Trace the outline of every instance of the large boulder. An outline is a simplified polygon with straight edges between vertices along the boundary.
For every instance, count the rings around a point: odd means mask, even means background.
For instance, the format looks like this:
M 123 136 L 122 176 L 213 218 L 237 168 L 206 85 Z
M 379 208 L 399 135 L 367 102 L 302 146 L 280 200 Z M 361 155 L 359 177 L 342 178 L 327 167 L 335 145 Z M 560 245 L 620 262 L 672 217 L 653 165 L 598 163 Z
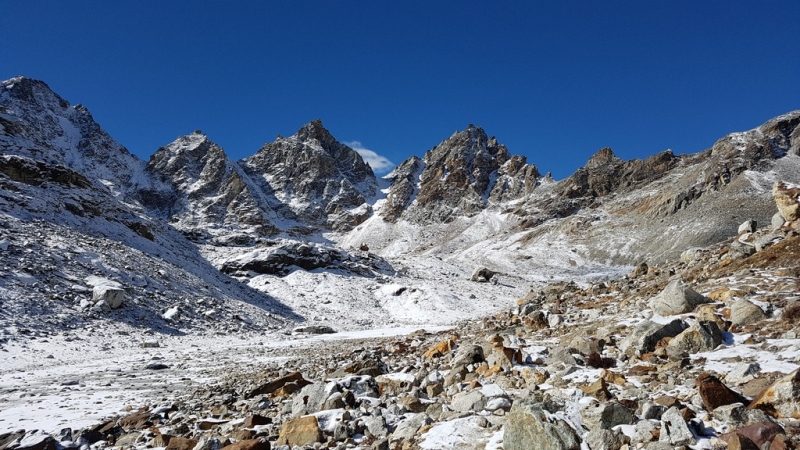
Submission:
M 765 319 L 767 317 L 761 308 L 749 301 L 744 299 L 740 299 L 731 305 L 731 311 L 730 320 L 732 324 L 741 326 L 755 323 Z
M 581 441 L 574 429 L 565 421 L 545 412 L 539 404 L 516 402 L 511 409 L 506 422 L 504 434 L 504 449 L 509 450 L 579 450 Z
M 484 267 L 475 269 L 470 279 L 471 281 L 480 282 L 487 282 L 491 280 L 494 276 L 499 273 Z
M 661 430 L 659 438 L 660 442 L 669 444 L 673 446 L 684 446 L 697 444 L 693 434 L 689 428 L 680 411 L 677 407 L 673 406 L 666 411 L 662 416 L 661 423 Z
M 704 303 L 709 303 L 709 300 L 689 287 L 681 280 L 681 279 L 677 278 L 671 281 L 662 292 L 657 295 L 650 300 L 649 305 L 654 312 L 664 317 L 691 312 L 697 306 Z
M 698 388 L 699 394 L 706 409 L 711 412 L 722 406 L 738 403 L 747 404 L 748 400 L 738 393 L 727 387 L 719 378 L 707 373 L 703 373 L 698 378 L 695 383 Z
M 688 327 L 681 319 L 676 319 L 665 325 L 652 321 L 646 320 L 636 326 L 620 345 L 620 349 L 627 354 L 632 355 L 645 353 L 654 351 L 657 343 L 662 339 L 666 337 L 675 337 Z
M 685 354 L 692 354 L 702 352 L 711 351 L 723 342 L 722 332 L 714 321 L 698 321 L 675 337 L 670 341 L 667 347 L 667 353 L 672 357 L 678 358 Z
M 487 399 L 485 395 L 480 390 L 472 390 L 474 391 L 458 393 L 454 396 L 450 406 L 454 411 L 471 411 L 480 412 L 486 407 Z
M 302 416 L 320 411 L 328 398 L 332 394 L 339 391 L 337 383 L 318 383 L 306 385 L 294 398 L 292 404 L 292 416 L 297 417 Z
M 759 395 L 749 404 L 748 408 L 753 409 L 760 409 L 777 418 L 790 418 L 795 419 L 800 417 L 800 370 L 796 371 L 777 380 L 768 388 Z
M 311 445 L 317 442 L 321 442 L 325 439 L 319 426 L 318 419 L 314 416 L 305 416 L 300 418 L 291 419 L 283 423 L 280 429 L 279 435 L 276 446 L 287 445 L 291 447 L 298 446 Z
M 113 281 L 96 277 L 89 277 L 95 279 L 86 281 L 93 285 L 92 296 L 92 300 L 95 305 L 103 305 L 113 309 L 118 309 L 124 304 L 125 292 L 121 284 Z
M 786 221 L 795 221 L 800 220 L 800 186 L 779 181 L 773 185 L 773 196 L 779 211 Z

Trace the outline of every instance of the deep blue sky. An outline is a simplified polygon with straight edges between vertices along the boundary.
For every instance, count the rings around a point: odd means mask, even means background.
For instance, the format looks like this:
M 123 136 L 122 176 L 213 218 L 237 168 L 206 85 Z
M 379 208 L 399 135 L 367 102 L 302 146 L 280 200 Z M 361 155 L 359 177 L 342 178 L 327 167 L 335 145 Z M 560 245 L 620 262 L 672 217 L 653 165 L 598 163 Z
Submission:
M 623 159 L 640 158 L 671 147 L 677 154 L 701 151 L 727 133 L 749 129 L 800 105 L 800 1 L 759 1 L 551 1 L 489 2 L 371 1 L 24 1 L 0 2 L 0 79 L 21 75 L 42 79 L 70 103 L 83 103 L 110 134 L 143 159 L 178 136 L 200 128 L 236 159 L 248 156 L 279 134 L 289 136 L 305 123 L 319 117 L 339 141 L 358 141 L 397 164 L 412 154 L 420 155 L 469 123 L 478 124 L 516 154 L 523 154 L 543 172 L 552 171 L 556 179 L 568 176 L 600 148 L 608 145 Z

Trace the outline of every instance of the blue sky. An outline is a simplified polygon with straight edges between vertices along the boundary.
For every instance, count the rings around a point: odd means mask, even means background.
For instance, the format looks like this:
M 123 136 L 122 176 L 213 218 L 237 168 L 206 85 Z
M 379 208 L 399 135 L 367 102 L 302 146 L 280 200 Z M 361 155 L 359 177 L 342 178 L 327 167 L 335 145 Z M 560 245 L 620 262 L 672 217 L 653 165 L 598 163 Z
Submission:
M 746 130 L 800 106 L 800 1 L 687 1 L 439 2 L 421 1 L 43 1 L 3 1 L 0 17 L 0 79 L 21 75 L 42 79 L 72 104 L 83 103 L 113 137 L 144 159 L 176 137 L 200 129 L 236 159 L 250 155 L 279 134 L 289 136 L 305 123 L 319 118 L 340 142 L 358 142 L 397 164 L 411 155 L 420 155 L 471 122 L 556 178 L 567 177 L 599 149 L 608 145 L 623 159 L 641 158 L 671 147 L 677 154 L 701 151 L 729 132 Z

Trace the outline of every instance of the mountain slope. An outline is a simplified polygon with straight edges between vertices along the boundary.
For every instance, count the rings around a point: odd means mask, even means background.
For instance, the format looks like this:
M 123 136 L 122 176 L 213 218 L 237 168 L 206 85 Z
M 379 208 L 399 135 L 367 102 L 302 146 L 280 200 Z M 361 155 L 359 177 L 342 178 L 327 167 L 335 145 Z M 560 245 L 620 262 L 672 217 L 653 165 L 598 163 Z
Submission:
M 226 239 L 225 235 L 269 235 L 277 231 L 271 220 L 275 220 L 276 216 L 259 190 L 239 166 L 229 159 L 223 149 L 199 132 L 179 138 L 167 146 L 159 148 L 152 156 L 146 167 L 146 171 L 173 189 L 157 192 L 147 192 L 141 196 L 144 203 L 152 209 L 160 210 L 175 227 L 194 236 L 218 236 L 222 239 Z

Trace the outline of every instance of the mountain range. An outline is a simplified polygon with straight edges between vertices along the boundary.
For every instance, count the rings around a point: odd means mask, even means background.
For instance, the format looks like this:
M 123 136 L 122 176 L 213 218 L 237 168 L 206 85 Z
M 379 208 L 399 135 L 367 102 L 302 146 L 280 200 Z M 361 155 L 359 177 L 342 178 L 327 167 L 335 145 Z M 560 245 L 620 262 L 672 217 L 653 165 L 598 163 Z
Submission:
M 104 131 L 82 104 L 71 105 L 41 81 L 20 77 L 1 82 L 0 101 L 0 198 L 6 274 L 2 286 L 7 297 L 30 298 L 31 284 L 45 297 L 62 288 L 72 300 L 54 308 L 79 317 L 95 301 L 87 299 L 87 277 L 96 276 L 118 283 L 148 313 L 122 321 L 141 321 L 180 330 L 202 327 L 209 310 L 233 319 L 236 327 L 281 326 L 293 321 L 338 322 L 344 327 L 419 320 L 399 313 L 374 284 L 390 284 L 418 269 L 419 262 L 436 260 L 434 274 L 419 275 L 418 289 L 428 305 L 435 303 L 466 316 L 492 310 L 537 283 L 554 279 L 593 279 L 621 273 L 642 262 L 655 264 L 678 257 L 684 251 L 722 241 L 746 219 L 768 224 L 775 212 L 771 189 L 777 179 L 800 183 L 800 110 L 781 115 L 752 130 L 724 136 L 710 148 L 690 155 L 675 155 L 669 150 L 641 160 L 622 161 L 608 148 L 601 149 L 570 177 L 557 182 L 474 124 L 456 132 L 420 156 L 411 156 L 380 180 L 357 152 L 334 138 L 318 119 L 305 124 L 293 135 L 265 144 L 251 156 L 235 162 L 203 132 L 195 131 L 157 149 L 147 162 L 139 159 Z M 510 281 L 494 306 L 464 296 L 457 287 L 477 267 L 485 267 Z M 298 283 L 333 292 L 356 278 L 352 296 L 333 300 L 326 313 L 312 313 L 321 304 L 298 294 Z M 86 264 L 70 250 L 61 249 L 83 240 L 94 242 L 84 250 L 100 262 Z M 230 306 L 215 308 L 187 304 L 186 293 L 209 298 Z M 369 310 L 371 319 L 347 317 L 340 311 L 353 303 Z M 159 314 L 181 305 L 183 322 L 164 322 Z M 7 314 L 2 320 L 36 326 L 20 315 Z M 168 284 L 181 289 L 167 289 L 159 272 L 179 274 Z M 107 261 L 141 261 L 121 268 Z M 479 287 L 481 298 L 498 294 Z M 29 266 L 16 253 L 28 253 Z
M 556 449 L 798 448 L 800 400 L 799 347 L 800 110 L 775 117 L 754 129 L 722 137 L 712 147 L 687 156 L 665 151 L 640 160 L 623 161 L 609 148 L 600 149 L 571 176 L 557 181 L 473 124 L 378 178 L 357 151 L 340 142 L 317 119 L 235 161 L 199 130 L 164 145 L 144 162 L 105 132 L 83 105 L 71 105 L 41 81 L 19 77 L 0 84 L 0 356 L 0 450 L 46 450 L 123 448 L 181 450 L 260 450 L 300 448 L 439 449 Z

